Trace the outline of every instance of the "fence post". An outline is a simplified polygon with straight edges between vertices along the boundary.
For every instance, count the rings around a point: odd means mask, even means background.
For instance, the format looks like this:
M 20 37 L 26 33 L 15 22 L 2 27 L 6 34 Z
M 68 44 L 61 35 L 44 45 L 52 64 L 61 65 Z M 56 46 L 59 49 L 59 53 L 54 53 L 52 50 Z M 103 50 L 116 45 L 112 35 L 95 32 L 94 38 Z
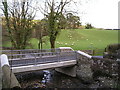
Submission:
M 95 50 L 92 50 L 92 55 L 95 55 Z

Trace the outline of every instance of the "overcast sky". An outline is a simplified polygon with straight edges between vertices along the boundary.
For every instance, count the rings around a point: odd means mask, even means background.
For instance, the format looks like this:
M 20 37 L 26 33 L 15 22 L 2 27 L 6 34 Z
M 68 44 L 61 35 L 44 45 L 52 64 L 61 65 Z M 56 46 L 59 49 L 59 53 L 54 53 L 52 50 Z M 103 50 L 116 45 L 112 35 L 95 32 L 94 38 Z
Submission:
M 75 15 L 80 16 L 82 24 L 85 25 L 85 23 L 91 23 L 94 27 L 99 28 L 109 28 L 114 29 L 118 28 L 118 3 L 120 0 L 73 0 L 75 1 L 77 6 L 73 5 L 74 6 L 69 7 L 70 9 L 75 10 L 79 13 Z M 35 19 L 39 19 L 43 18 L 43 15 L 39 12 L 38 12 L 35 18 Z M 42 1 L 46 1 L 44 0 L 38 0 L 39 4 Z
M 85 25 L 85 23 L 91 23 L 94 27 L 101 28 L 106 28 L 117 29 L 118 27 L 118 3 L 120 0 L 73 0 L 75 1 L 77 6 L 74 5 L 70 7 L 69 8 L 73 10 L 73 9 L 77 11 L 79 13 L 75 15 L 77 15 L 80 16 L 82 24 Z M 36 15 L 36 19 L 40 18 L 41 17 L 43 16 L 39 14 L 41 13 L 39 13 Z
M 94 0 L 90 2 L 86 5 L 84 3 L 83 8 L 84 9 L 85 9 L 86 14 L 82 15 L 81 16 L 82 22 L 86 23 L 87 22 L 91 23 L 93 26 L 100 28 L 113 28 L 111 29 L 116 28 L 118 28 L 118 3 L 120 0 Z

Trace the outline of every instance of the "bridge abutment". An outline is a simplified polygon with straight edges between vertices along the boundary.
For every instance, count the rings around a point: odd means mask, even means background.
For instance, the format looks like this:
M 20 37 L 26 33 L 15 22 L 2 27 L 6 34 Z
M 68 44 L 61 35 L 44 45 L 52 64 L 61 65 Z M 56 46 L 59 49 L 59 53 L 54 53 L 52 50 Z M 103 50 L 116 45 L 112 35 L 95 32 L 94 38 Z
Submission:
M 70 76 L 75 77 L 76 77 L 76 69 L 77 69 L 76 65 L 72 66 L 59 68 L 55 68 L 56 71 Z
M 12 71 L 11 72 L 10 65 L 9 64 L 7 55 L 3 54 L 0 56 L 1 61 L 0 59 L 1 63 L 2 77 L 2 89 L 6 88 L 4 89 L 9 88 L 7 89 L 11 88 L 15 88 L 13 89 L 17 88 L 21 88 L 21 87 L 17 79 Z

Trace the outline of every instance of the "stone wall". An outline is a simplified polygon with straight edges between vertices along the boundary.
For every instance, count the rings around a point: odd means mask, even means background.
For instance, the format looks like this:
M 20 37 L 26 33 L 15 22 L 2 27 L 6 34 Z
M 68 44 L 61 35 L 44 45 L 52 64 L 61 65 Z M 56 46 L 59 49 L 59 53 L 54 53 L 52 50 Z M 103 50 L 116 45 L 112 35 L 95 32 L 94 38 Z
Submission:
M 116 76 L 118 71 L 118 65 L 116 61 L 116 60 L 104 58 L 93 58 L 93 62 L 91 66 L 92 71 L 95 72 L 99 72 L 99 73 L 107 75 L 113 77 L 111 76 Z
M 90 59 L 82 55 L 78 54 L 77 55 L 77 77 L 83 80 L 84 81 L 89 83 L 90 81 L 91 83 L 91 79 L 92 81 L 94 77 L 99 77 L 99 75 L 106 76 L 114 77 L 118 76 L 117 71 L 118 73 L 118 66 L 116 60 L 104 58 L 94 58 Z
M 84 82 L 88 83 L 92 82 L 90 81 L 94 79 L 92 77 L 93 73 L 90 67 L 91 67 L 92 63 L 93 60 L 79 54 L 77 54 L 77 77 L 83 80 Z

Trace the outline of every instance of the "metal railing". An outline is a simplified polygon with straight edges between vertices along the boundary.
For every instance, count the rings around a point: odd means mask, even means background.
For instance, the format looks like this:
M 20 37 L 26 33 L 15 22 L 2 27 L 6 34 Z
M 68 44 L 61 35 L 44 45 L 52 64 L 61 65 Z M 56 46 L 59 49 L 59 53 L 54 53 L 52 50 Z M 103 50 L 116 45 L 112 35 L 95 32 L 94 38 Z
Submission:
M 54 52 L 51 52 L 51 50 L 47 50 L 43 52 L 38 52 L 38 50 L 34 51 L 36 50 L 31 51 L 33 50 L 27 50 L 29 51 L 25 50 L 24 51 L 18 50 L 17 51 L 15 50 L 11 52 L 18 52 L 16 53 L 11 53 L 13 54 L 8 53 L 7 56 L 8 56 L 10 65 L 14 67 L 20 66 L 33 65 L 48 63 L 58 62 L 70 60 L 76 60 L 77 56 L 76 58 L 76 51 L 71 51 L 61 52 L 56 49 Z M 19 52 L 20 54 L 17 53 Z M 24 53 L 27 52 L 29 53 Z M 47 52 L 48 51 L 50 52 Z
M 41 49 L 43 50 L 39 49 L 31 49 L 17 50 L 2 50 L 2 53 L 7 55 L 8 54 L 20 54 L 33 53 L 37 53 L 46 52 L 50 52 L 54 51 L 55 52 L 59 52 L 61 50 L 58 48 L 54 49 Z

